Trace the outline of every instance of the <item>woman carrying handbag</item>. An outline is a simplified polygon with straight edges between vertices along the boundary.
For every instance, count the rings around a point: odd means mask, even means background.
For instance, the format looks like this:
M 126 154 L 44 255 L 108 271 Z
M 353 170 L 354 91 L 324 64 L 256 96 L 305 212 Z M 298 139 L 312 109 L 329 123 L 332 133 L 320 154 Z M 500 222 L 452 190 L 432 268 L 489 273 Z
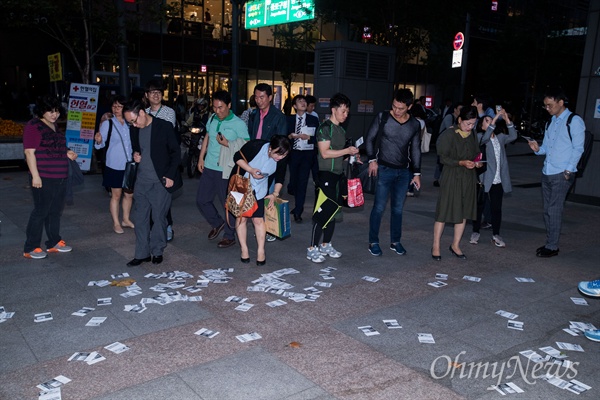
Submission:
M 123 227 L 134 228 L 134 224 L 130 221 L 130 214 L 132 206 L 133 192 L 124 191 L 122 188 L 126 164 L 132 159 L 132 149 L 128 124 L 125 121 L 123 115 L 123 106 L 127 101 L 124 96 L 117 95 L 113 98 L 112 105 L 112 111 L 113 117 L 103 122 L 100 126 L 99 131 L 95 135 L 95 140 L 94 147 L 99 150 L 107 146 L 106 157 L 106 165 L 103 176 L 103 186 L 111 188 L 111 196 L 109 209 L 113 222 L 113 229 L 115 233 L 120 234 L 124 233 Z M 122 223 L 119 222 L 119 206 L 120 202 L 122 209 Z

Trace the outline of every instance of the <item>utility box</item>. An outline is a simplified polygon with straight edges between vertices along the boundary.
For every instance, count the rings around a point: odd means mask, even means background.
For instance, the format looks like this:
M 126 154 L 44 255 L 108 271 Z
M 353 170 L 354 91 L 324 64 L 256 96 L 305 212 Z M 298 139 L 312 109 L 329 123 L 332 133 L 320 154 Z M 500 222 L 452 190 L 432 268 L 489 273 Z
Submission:
M 343 125 L 346 130 L 355 140 L 365 135 L 375 115 L 384 110 L 390 110 L 393 94 L 394 68 L 396 48 L 392 48 L 360 43 L 341 41 L 317 42 L 315 53 L 315 67 L 314 78 L 315 96 L 317 100 L 316 110 L 322 120 L 330 114 L 329 103 L 330 96 L 340 91 L 351 99 L 350 117 Z

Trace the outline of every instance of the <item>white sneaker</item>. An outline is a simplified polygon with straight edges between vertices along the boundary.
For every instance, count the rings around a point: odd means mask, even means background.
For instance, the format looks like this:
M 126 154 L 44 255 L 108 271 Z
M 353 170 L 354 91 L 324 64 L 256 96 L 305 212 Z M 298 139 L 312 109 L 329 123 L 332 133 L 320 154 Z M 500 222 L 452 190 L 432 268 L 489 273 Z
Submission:
M 470 243 L 473 244 L 477 245 L 480 238 L 480 233 L 474 232 L 471 235 L 470 239 Z
M 498 235 L 493 235 L 492 240 L 492 242 L 495 246 L 503 248 L 506 247 L 505 243 L 502 238 Z
M 321 263 L 325 261 L 325 257 L 321 254 L 318 248 L 319 247 L 313 247 L 311 248 L 307 248 L 307 259 L 308 259 L 315 263 Z
M 272 242 L 276 241 L 277 238 L 274 236 L 267 233 L 266 236 L 266 241 L 268 242 Z
M 324 245 L 322 243 L 319 247 L 319 250 L 322 255 L 327 255 L 331 257 L 332 258 L 340 258 L 342 255 L 342 253 L 336 250 L 332 247 L 331 243 L 328 243 Z

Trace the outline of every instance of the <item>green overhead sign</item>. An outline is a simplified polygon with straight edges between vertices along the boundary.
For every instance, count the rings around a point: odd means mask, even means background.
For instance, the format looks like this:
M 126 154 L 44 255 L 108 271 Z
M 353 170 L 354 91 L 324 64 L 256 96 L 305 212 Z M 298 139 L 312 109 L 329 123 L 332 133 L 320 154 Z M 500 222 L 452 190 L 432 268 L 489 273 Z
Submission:
M 315 18 L 315 12 L 314 0 L 256 0 L 246 2 L 245 25 L 245 29 L 253 29 L 261 27 L 313 19 Z

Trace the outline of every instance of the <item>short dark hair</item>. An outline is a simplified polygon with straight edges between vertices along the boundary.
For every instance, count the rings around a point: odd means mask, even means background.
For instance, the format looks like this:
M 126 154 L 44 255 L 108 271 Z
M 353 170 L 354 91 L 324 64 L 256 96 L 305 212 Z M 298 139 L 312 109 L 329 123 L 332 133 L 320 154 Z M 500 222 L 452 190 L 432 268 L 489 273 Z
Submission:
M 462 108 L 458 117 L 459 118 L 463 121 L 478 118 L 478 112 L 476 107 L 474 106 L 466 106 Z
M 164 88 L 163 81 L 158 79 L 151 79 L 146 83 L 145 87 L 145 91 L 148 92 L 156 90 L 163 91 L 164 91 Z
M 215 100 L 219 100 L 228 105 L 231 104 L 232 99 L 230 93 L 224 90 L 220 90 L 213 93 L 212 98 L 213 104 Z
M 306 95 L 306 98 L 307 104 L 316 104 L 317 100 L 315 96 L 310 95 Z
M 259 91 L 264 92 L 268 95 L 266 96 L 272 96 L 273 93 L 272 88 L 269 84 L 265 83 L 260 83 L 256 85 L 254 89 L 254 92 Z
M 351 101 L 345 94 L 341 93 L 336 93 L 331 97 L 330 102 L 329 108 L 331 109 L 341 107 L 339 106 L 346 105 L 349 109 L 351 106 Z
M 554 100 L 558 103 L 561 99 L 564 103 L 568 103 L 568 99 L 565 92 L 564 91 L 561 87 L 547 87 L 545 92 L 544 94 L 544 98 L 549 98 Z
M 297 101 L 302 99 L 306 100 L 306 97 L 304 95 L 300 94 L 299 94 L 295 96 L 294 97 L 292 100 L 292 104 L 295 105 Z
M 286 136 L 280 135 L 275 135 L 271 137 L 269 146 L 272 151 L 275 151 L 275 154 L 281 155 L 285 155 L 290 151 L 291 147 L 290 141 Z
M 34 115 L 38 117 L 38 118 L 42 118 L 46 112 L 59 111 L 57 112 L 62 113 L 62 105 L 59 99 L 54 96 L 46 95 L 44 96 L 38 97 L 37 101 L 33 110 Z
M 113 96 L 111 103 L 111 105 L 117 103 L 124 106 L 127 102 L 128 101 L 126 97 L 122 95 L 116 94 L 118 95 Z
M 427 118 L 427 116 L 425 110 L 424 111 L 423 107 L 415 106 L 410 109 L 410 115 L 411 115 L 422 120 L 426 120 Z
M 134 100 L 126 103 L 123 107 L 123 116 L 126 112 L 130 112 L 137 115 L 137 113 L 138 115 L 140 110 L 145 110 L 144 103 L 140 100 Z
M 482 104 L 482 108 L 484 111 L 488 108 L 489 108 L 492 101 L 490 97 L 484 94 L 478 94 L 472 97 L 478 103 Z
M 408 106 L 412 105 L 414 99 L 414 95 L 410 89 L 397 89 L 394 95 L 394 100 L 398 102 L 406 104 Z
M 255 96 L 256 95 L 252 94 L 249 99 L 249 106 L 252 108 L 256 108 L 257 106 L 256 99 L 255 101 Z

